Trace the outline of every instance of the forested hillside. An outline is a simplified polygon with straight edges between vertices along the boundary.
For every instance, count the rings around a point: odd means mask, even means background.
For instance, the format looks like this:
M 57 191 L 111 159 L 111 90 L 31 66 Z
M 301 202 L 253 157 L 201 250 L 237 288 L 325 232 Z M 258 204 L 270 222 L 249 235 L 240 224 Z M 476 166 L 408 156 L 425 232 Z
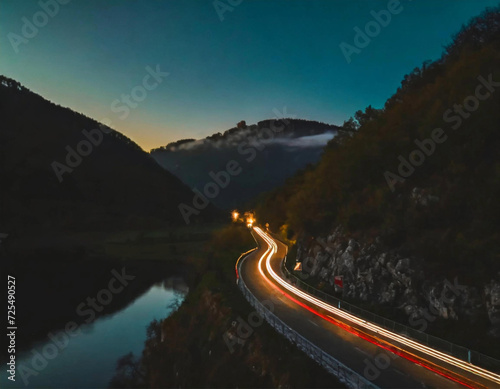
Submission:
M 171 225 L 183 222 L 178 207 L 180 202 L 191 203 L 193 194 L 181 181 L 157 165 L 153 159 L 136 144 L 125 136 L 83 115 L 49 102 L 13 80 L 2 76 L 0 80 L 0 105 L 2 120 L 0 135 L 0 171 L 1 183 L 0 230 L 11 234 L 51 229 L 70 230 L 129 228 L 140 226 Z M 199 217 L 209 218 L 214 215 L 211 209 Z
M 261 200 L 257 213 L 261 222 L 269 221 L 274 229 L 284 225 L 290 235 L 326 233 L 339 224 L 355 237 L 369 240 L 379 236 L 388 247 L 428 259 L 428 264 L 443 268 L 450 267 L 468 277 L 484 274 L 499 269 L 500 245 L 500 136 L 498 127 L 500 120 L 500 7 L 486 11 L 459 31 L 440 59 L 433 62 L 427 61 L 404 77 L 399 88 L 382 109 L 367 108 L 345 122 L 337 137 L 329 142 L 319 163 L 312 168 L 302 171 Z
M 151 150 L 151 154 L 159 164 L 190 186 L 203 192 L 205 185 L 213 181 L 216 174 L 225 171 L 230 161 L 237 161 L 240 173 L 230 176 L 230 182 L 222 184 L 219 194 L 212 199 L 213 203 L 221 208 L 228 209 L 241 206 L 260 193 L 270 190 L 281 184 L 300 169 L 319 160 L 324 146 L 333 136 L 339 127 L 334 125 L 301 119 L 284 118 L 259 121 L 257 124 L 248 125 L 242 120 L 237 126 L 222 133 L 216 133 L 202 140 L 185 139 Z

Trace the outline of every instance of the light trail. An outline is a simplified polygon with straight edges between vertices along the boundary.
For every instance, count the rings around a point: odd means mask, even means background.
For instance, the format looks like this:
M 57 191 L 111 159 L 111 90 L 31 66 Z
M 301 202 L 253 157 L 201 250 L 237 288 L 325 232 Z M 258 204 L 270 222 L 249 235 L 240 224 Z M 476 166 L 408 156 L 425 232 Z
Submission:
M 269 282 L 268 278 L 262 270 L 262 263 L 265 258 L 266 264 L 266 268 L 271 277 L 283 287 L 295 295 L 348 321 L 368 330 L 376 333 L 401 344 L 442 361 L 497 384 L 500 384 L 500 375 L 496 374 L 424 345 L 372 323 L 368 322 L 342 310 L 332 306 L 314 297 L 291 285 L 277 274 L 272 268 L 270 262 L 273 255 L 277 253 L 277 244 L 264 231 L 257 227 L 253 228 L 260 237 L 268 244 L 268 248 L 259 260 L 258 269 L 261 275 Z M 431 367 L 401 353 L 395 352 L 399 355 L 423 366 L 443 376 L 459 383 L 465 386 L 472 387 L 468 384 Z M 331 322 L 326 316 L 305 306 L 309 310 L 321 317 Z M 370 341 L 394 353 L 395 351 L 380 344 L 381 343 Z M 291 298 L 291 300 L 302 306 L 306 305 L 298 302 L 295 298 Z M 357 332 L 349 331 L 359 336 Z M 292 296 L 283 293 L 289 298 Z M 365 336 L 360 336 L 367 340 Z

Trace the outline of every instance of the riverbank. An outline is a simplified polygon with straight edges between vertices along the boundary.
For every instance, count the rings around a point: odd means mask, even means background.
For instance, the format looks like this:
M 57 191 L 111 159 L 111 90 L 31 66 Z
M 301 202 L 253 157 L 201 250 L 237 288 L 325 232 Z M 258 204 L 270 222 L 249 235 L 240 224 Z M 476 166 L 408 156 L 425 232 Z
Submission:
M 340 383 L 264 322 L 250 330 L 243 323 L 250 321 L 253 310 L 237 288 L 235 282 L 234 263 L 241 253 L 256 246 L 247 228 L 233 225 L 215 233 L 206 247 L 204 255 L 194 261 L 196 280 L 194 287 L 178 310 L 163 322 L 152 323 L 142 356 L 138 359 L 126 358 L 121 360 L 111 387 L 310 387 L 343 387 Z
M 18 353 L 27 350 L 36 342 L 45 340 L 49 333 L 63 329 L 68 323 L 89 324 L 100 317 L 113 314 L 121 310 L 143 294 L 151 285 L 171 276 L 180 276 L 189 285 L 193 283 L 192 258 L 199 255 L 215 226 L 207 225 L 192 229 L 177 228 L 149 231 L 120 231 L 108 233 L 96 232 L 82 232 L 69 234 L 43 233 L 38 236 L 17 238 L 10 235 L 2 246 L 2 273 L 16 278 L 16 320 L 19 324 L 16 348 Z M 9 356 L 2 352 L 0 358 L 3 362 Z

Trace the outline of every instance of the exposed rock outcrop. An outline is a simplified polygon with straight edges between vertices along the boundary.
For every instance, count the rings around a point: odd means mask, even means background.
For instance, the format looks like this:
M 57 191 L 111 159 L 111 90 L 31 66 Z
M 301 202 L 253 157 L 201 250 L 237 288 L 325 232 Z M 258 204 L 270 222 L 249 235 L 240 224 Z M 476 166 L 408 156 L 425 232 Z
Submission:
M 375 304 L 383 304 L 401 309 L 411 320 L 416 321 L 420 318 L 439 317 L 452 320 L 464 319 L 473 322 L 481 315 L 487 314 L 491 323 L 491 333 L 500 336 L 500 273 L 483 285 L 475 286 L 462 284 L 460 280 L 439 279 L 427 277 L 421 265 L 422 260 L 401 255 L 396 251 L 385 251 L 378 238 L 372 243 L 366 244 L 347 237 L 339 226 L 330 235 L 318 237 L 305 243 L 298 243 L 297 260 L 302 262 L 303 277 L 312 277 L 320 282 L 324 282 L 342 292 L 343 297 L 347 299 L 363 301 Z M 343 276 L 343 288 L 336 287 L 334 282 L 335 276 Z

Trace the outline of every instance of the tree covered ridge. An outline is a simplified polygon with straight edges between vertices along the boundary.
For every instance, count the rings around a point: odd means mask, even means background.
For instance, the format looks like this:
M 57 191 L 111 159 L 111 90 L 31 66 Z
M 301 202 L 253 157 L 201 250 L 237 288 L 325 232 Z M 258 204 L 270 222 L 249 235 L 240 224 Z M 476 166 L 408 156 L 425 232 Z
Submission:
M 175 224 L 183 222 L 177 207 L 180 202 L 191 200 L 193 194 L 181 181 L 160 167 L 152 157 L 126 136 L 105 126 L 84 115 L 55 104 L 32 92 L 14 80 L 0 75 L 0 107 L 3 121 L 0 133 L 0 175 L 2 182 L 0 216 L 0 229 L 10 234 L 53 229 L 58 230 L 87 229 L 130 228 L 141 225 Z M 74 162 L 77 146 L 85 142 L 89 143 L 84 131 L 100 132 L 101 139 L 60 177 L 53 168 L 55 162 L 67 165 L 71 148 Z M 213 211 L 206 211 L 205 216 L 209 217 Z
M 329 131 L 334 132 L 338 130 L 339 126 L 311 120 L 290 118 L 283 118 L 281 119 L 269 119 L 260 121 L 257 124 L 247 125 L 245 121 L 239 122 L 237 126 L 227 130 L 222 133 L 220 132 L 215 133 L 201 140 L 191 139 L 182 139 L 151 150 L 150 153 L 166 151 L 176 151 L 179 146 L 196 142 L 201 146 L 210 147 L 217 143 L 220 144 L 225 144 L 230 147 L 235 146 L 232 141 L 239 140 L 255 136 L 259 137 L 259 133 L 264 129 L 269 129 L 274 130 L 277 136 L 287 136 L 295 138 L 305 136 L 322 134 Z
M 327 146 L 320 162 L 289 179 L 286 185 L 264 196 L 258 207 L 258 214 L 276 228 L 286 224 L 290 234 L 301 233 L 313 234 L 326 233 L 335 225 L 342 225 L 349 233 L 370 239 L 380 235 L 388 246 L 429 259 L 427 265 L 445 269 L 450 265 L 467 276 L 487 274 L 498 267 L 500 234 L 499 227 L 500 163 L 499 156 L 500 136 L 498 132 L 500 92 L 491 92 L 488 98 L 479 102 L 479 106 L 465 118 L 455 111 L 455 105 L 463 105 L 466 97 L 473 96 L 481 78 L 500 83 L 500 33 L 500 6 L 486 11 L 461 28 L 438 61 L 427 61 L 404 77 L 399 88 L 380 111 L 369 106 L 365 111 L 359 111 L 344 124 L 338 135 Z M 446 136 L 446 141 L 436 145 L 435 151 L 402 182 L 396 182 L 394 193 L 386 181 L 385 172 L 398 173 L 399 157 L 407 158 L 417 147 L 415 142 L 430 138 L 435 128 L 441 128 Z
M 0 87 L 4 87 L 9 88 L 9 92 L 18 94 L 17 98 L 23 98 L 30 99 L 35 105 L 42 101 L 46 104 L 53 108 L 57 107 L 68 110 L 68 113 L 73 115 L 77 118 L 84 118 L 91 122 L 93 126 L 92 128 L 97 128 L 102 125 L 94 119 L 89 117 L 82 113 L 74 111 L 68 108 L 63 107 L 48 100 L 30 90 L 17 81 L 4 76 L 0 74 Z M 136 150 L 143 150 L 139 145 L 123 134 L 114 130 L 110 130 L 115 138 L 129 147 Z

